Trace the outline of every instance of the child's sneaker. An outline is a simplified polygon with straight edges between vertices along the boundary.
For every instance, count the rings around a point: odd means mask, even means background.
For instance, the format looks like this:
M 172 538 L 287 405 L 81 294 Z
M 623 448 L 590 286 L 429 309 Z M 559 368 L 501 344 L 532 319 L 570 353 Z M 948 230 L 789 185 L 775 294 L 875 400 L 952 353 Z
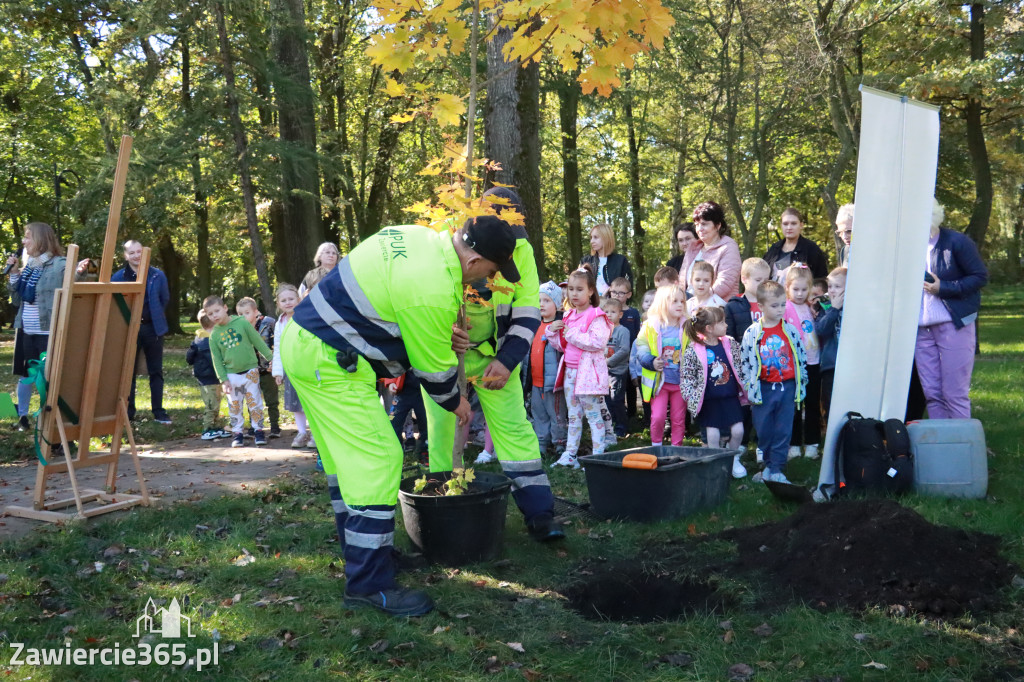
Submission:
M 214 429 L 210 429 L 203 432 L 200 438 L 205 441 L 214 440 L 219 437 L 219 431 Z
M 557 461 L 551 465 L 551 468 L 558 467 L 568 467 L 574 469 L 579 469 L 580 465 L 576 456 L 569 453 L 563 453 Z
M 818 445 L 805 445 L 804 457 L 810 459 L 819 459 Z
M 319 452 L 316 452 L 315 467 L 316 471 L 321 472 L 325 471 L 323 463 Z
M 310 432 L 306 446 L 307 448 L 312 449 L 316 449 L 317 445 L 311 432 Z
M 238 432 L 233 434 L 233 439 L 231 445 L 231 447 L 235 448 L 244 446 L 244 436 L 242 432 Z
M 801 456 L 800 446 L 791 445 L 789 449 L 788 454 L 788 459 L 790 460 L 798 458 Z
M 230 432 L 223 429 L 219 429 L 215 431 L 215 436 L 217 439 L 230 438 L 234 435 Z
M 748 472 L 744 466 L 740 461 L 740 453 L 734 456 L 732 468 L 732 474 L 733 478 L 740 479 L 746 477 Z
M 490 463 L 494 462 L 497 459 L 494 455 L 486 450 L 480 452 L 475 461 L 474 464 L 478 465 Z
M 263 431 L 261 430 L 256 430 L 254 434 L 254 444 L 257 446 L 262 446 L 267 444 L 267 440 Z
M 773 482 L 791 484 L 783 472 L 772 472 L 766 469 L 763 476 L 763 482 Z
M 764 462 L 764 457 L 762 449 L 757 447 L 755 453 L 756 462 L 760 464 Z
M 309 432 L 299 432 L 294 438 L 291 444 L 291 448 L 296 449 L 300 449 L 305 447 L 309 439 Z
M 269 437 L 273 439 L 280 438 L 282 434 L 280 427 L 272 427 L 269 433 Z

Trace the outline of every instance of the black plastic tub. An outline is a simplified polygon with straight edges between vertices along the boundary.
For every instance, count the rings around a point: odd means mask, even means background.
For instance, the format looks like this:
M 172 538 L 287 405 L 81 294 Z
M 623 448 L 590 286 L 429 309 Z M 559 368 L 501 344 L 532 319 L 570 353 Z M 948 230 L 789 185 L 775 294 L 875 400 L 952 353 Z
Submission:
M 584 466 L 592 511 L 601 517 L 644 522 L 677 519 L 701 511 L 713 508 L 722 503 L 728 494 L 734 450 L 694 447 L 652 446 L 581 457 L 579 462 Z M 622 467 L 622 459 L 629 453 L 648 453 L 660 458 L 681 458 L 673 463 L 660 463 L 656 469 L 645 470 Z
M 399 497 L 405 529 L 415 549 L 431 562 L 451 566 L 457 566 L 494 559 L 500 555 L 503 538 L 508 496 L 512 483 L 505 475 L 478 471 L 468 493 L 456 496 L 439 496 L 418 494 L 411 492 L 417 477 L 404 479 L 400 484 Z M 451 472 L 428 473 L 428 479 L 444 481 L 451 477 Z

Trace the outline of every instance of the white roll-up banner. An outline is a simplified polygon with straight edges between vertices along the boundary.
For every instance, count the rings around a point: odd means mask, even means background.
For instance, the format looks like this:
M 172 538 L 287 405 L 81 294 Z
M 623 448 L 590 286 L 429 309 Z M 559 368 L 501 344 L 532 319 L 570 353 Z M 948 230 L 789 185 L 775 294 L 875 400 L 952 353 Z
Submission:
M 835 457 L 838 435 L 849 411 L 877 419 L 904 418 L 912 366 L 925 270 L 925 262 L 937 168 L 939 137 L 939 108 L 862 86 L 862 113 L 856 183 L 853 233 L 834 384 L 818 486 L 830 491 L 834 481 Z

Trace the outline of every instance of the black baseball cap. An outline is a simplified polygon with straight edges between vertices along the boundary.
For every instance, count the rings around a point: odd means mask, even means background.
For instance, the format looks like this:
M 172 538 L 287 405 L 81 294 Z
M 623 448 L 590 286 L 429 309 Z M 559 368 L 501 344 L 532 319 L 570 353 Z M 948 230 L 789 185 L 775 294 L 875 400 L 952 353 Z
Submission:
M 511 283 L 520 281 L 520 274 L 513 260 L 513 255 L 516 245 L 516 237 L 510 225 L 496 216 L 485 215 L 468 219 L 461 230 L 461 237 L 466 245 L 481 256 L 496 263 L 502 276 Z

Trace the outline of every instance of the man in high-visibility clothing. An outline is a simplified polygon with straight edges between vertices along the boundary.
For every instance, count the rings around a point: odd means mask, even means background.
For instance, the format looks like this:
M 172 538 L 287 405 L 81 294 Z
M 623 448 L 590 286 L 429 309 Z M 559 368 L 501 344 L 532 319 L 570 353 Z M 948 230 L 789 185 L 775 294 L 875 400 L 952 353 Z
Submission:
M 427 593 L 397 586 L 393 553 L 394 518 L 404 453 L 376 391 L 377 377 L 395 377 L 412 370 L 433 402 L 465 424 L 471 411 L 457 384 L 457 358 L 451 344 L 464 284 L 501 272 L 512 282 L 520 278 L 512 259 L 516 238 L 507 223 L 491 215 L 469 220 L 454 236 L 419 226 L 388 227 L 363 242 L 322 279 L 295 310 L 293 321 L 284 331 L 280 348 L 284 369 L 306 412 L 323 460 L 345 562 L 346 586 L 344 602 L 347 607 L 371 606 L 393 615 L 418 616 L 434 608 Z
M 467 376 L 480 377 L 474 386 L 494 444 L 495 454 L 504 472 L 513 482 L 512 495 L 524 516 L 529 533 L 539 541 L 564 539 L 564 531 L 554 519 L 553 509 L 554 499 L 542 463 L 537 436 L 526 415 L 519 367 L 529 353 L 534 336 L 540 324 L 539 299 L 539 280 L 533 251 L 524 227 L 512 225 L 517 240 L 513 258 L 520 276 L 518 284 L 498 275 L 490 286 L 485 279 L 471 283 L 477 294 L 485 303 L 466 301 L 466 313 L 470 328 L 461 339 L 453 338 L 453 342 L 467 348 L 464 359 Z M 431 471 L 446 471 L 452 468 L 456 419 L 429 399 L 426 403 L 429 440 L 429 462 Z M 511 189 L 496 187 L 484 193 L 483 197 L 500 214 L 503 209 L 512 209 L 523 214 L 521 199 Z M 488 459 L 478 459 L 476 463 L 484 463 Z

